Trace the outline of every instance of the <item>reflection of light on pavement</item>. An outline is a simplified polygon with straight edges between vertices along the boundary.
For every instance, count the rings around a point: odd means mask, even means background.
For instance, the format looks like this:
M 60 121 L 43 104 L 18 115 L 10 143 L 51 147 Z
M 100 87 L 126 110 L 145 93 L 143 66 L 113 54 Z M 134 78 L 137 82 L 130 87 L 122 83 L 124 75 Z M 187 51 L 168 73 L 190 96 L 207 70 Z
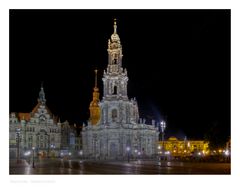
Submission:
M 25 174 L 29 175 L 32 174 L 31 171 L 31 167 L 29 166 L 25 168 Z
M 69 160 L 69 168 L 72 168 L 72 160 Z
M 176 162 L 167 160 L 161 161 L 154 161 L 136 160 L 129 163 L 125 162 L 91 162 L 79 160 L 72 160 L 64 161 L 60 159 L 56 162 L 51 160 L 47 160 L 38 162 L 35 169 L 33 169 L 31 164 L 26 163 L 21 165 L 16 165 L 14 162 L 10 168 L 10 174 L 24 174 L 28 175 L 35 174 L 93 174 L 157 174 L 155 173 L 162 174 L 200 174 L 198 173 L 209 174 L 226 173 L 230 174 L 230 167 L 229 163 L 224 164 L 220 167 L 218 163 L 213 164 L 211 163 L 198 163 Z
M 60 167 L 64 168 L 64 163 L 63 159 L 61 159 L 61 163 Z

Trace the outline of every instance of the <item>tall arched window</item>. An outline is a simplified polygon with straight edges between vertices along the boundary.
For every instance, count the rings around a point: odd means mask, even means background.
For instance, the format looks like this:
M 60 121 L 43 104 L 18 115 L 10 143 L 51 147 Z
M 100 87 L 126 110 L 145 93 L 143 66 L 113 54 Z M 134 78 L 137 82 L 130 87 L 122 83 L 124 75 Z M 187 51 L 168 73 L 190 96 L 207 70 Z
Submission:
M 117 93 L 117 86 L 114 86 L 113 93 L 115 96 Z
M 112 111 L 112 121 L 115 122 L 117 117 L 117 111 L 118 110 L 114 109 Z

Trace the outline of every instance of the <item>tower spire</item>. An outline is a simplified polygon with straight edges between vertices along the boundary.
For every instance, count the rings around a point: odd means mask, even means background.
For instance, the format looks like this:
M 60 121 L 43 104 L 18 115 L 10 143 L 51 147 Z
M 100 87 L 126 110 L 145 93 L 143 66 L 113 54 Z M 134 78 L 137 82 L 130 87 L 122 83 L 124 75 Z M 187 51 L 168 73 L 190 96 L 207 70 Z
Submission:
M 41 82 L 41 89 L 39 93 L 39 97 L 38 101 L 42 104 L 45 104 L 46 102 L 45 95 L 43 87 L 43 82 Z
M 92 125 L 96 125 L 100 119 L 100 112 L 99 101 L 100 103 L 99 96 L 99 90 L 97 86 L 97 72 L 98 70 L 96 69 L 94 70 L 95 74 L 95 87 L 92 89 L 94 90 L 93 93 L 93 98 L 91 102 L 89 107 L 90 113 L 90 117 L 89 119 Z
M 116 17 L 114 20 L 114 34 L 118 33 L 117 32 L 117 28 Z
M 97 88 L 97 74 L 98 70 L 97 69 L 93 70 L 95 71 L 95 88 Z
M 127 99 L 127 80 L 128 82 L 127 72 L 123 69 L 122 64 L 122 58 L 123 56 L 122 51 L 122 47 L 119 35 L 117 33 L 117 24 L 116 19 L 114 19 L 114 23 L 113 28 L 114 26 L 114 32 L 108 42 L 108 50 L 107 48 L 108 54 L 108 64 L 106 73 L 104 70 L 104 79 L 103 77 L 104 85 L 104 91 L 103 98 L 117 98 L 121 97 L 122 98 Z

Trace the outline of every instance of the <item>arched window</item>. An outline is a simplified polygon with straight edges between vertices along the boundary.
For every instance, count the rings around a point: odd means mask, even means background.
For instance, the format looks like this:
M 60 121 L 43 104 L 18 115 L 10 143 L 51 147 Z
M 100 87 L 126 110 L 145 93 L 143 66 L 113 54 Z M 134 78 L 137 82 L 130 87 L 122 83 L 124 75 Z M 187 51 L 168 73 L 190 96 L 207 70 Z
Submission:
M 117 93 L 117 86 L 114 86 L 113 93 L 115 96 Z
M 117 117 L 117 111 L 118 110 L 114 109 L 112 111 L 112 121 L 115 122 Z

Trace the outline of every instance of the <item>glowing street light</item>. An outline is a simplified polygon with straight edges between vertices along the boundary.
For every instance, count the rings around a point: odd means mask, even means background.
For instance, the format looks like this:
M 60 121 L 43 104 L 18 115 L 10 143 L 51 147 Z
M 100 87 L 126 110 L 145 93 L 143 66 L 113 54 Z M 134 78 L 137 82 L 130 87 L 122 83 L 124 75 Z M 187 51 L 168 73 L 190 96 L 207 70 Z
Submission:
M 79 152 L 80 157 L 80 161 L 82 159 L 83 151 L 81 149 Z
M 51 157 L 54 157 L 55 155 L 55 147 L 57 147 L 53 144 L 50 145 L 51 151 Z
M 229 156 L 229 150 L 226 150 L 225 153 L 226 156 Z
M 158 145 L 158 160 L 160 160 L 160 153 L 161 147 L 162 146 Z
M 17 144 L 17 163 L 21 162 L 20 161 L 20 128 L 18 128 L 17 127 L 16 132 L 17 140 L 16 138 Z
M 129 161 L 129 156 L 130 148 L 129 145 L 126 149 L 128 154 L 128 163 Z
M 161 124 L 161 131 L 162 135 L 162 139 L 163 153 L 164 151 L 164 132 L 166 128 L 166 122 L 162 120 L 160 124 Z
M 32 152 L 28 151 L 24 153 L 24 155 L 26 158 L 26 160 L 27 158 L 30 164 L 30 157 L 31 153 Z
M 134 157 L 137 159 L 137 154 L 138 152 L 136 148 L 134 151 L 135 153 Z
M 137 154 L 138 154 L 138 160 L 140 160 L 141 152 L 139 150 Z
M 32 147 L 33 155 L 33 159 L 32 168 L 35 168 L 34 161 L 34 155 L 35 147 Z

